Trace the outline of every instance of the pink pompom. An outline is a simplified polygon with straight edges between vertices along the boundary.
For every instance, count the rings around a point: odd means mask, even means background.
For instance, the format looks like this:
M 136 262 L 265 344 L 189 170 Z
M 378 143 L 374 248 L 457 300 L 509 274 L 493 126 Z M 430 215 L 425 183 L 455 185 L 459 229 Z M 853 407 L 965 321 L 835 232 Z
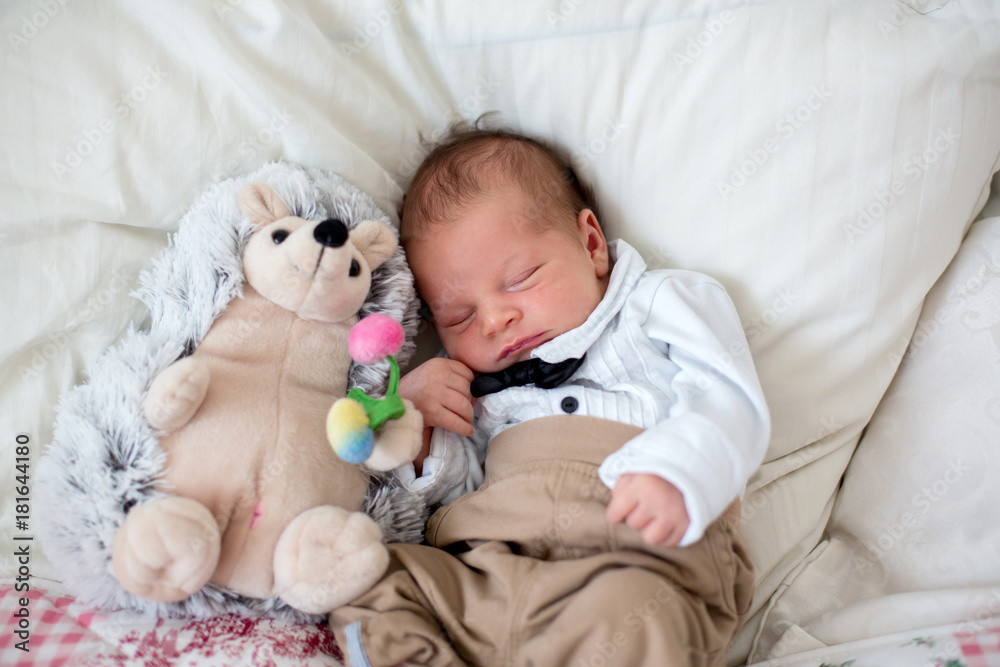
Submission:
M 395 319 L 383 314 L 373 314 L 359 321 L 351 330 L 349 334 L 349 353 L 356 362 L 363 364 L 374 364 L 399 351 L 404 341 L 404 329 Z

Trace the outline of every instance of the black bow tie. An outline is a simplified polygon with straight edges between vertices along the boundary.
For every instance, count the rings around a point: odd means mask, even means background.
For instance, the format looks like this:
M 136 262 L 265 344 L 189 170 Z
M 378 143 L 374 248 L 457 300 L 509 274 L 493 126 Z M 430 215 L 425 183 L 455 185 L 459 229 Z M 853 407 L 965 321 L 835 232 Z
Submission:
M 501 371 L 481 375 L 474 379 L 471 385 L 472 396 L 477 398 L 511 387 L 532 384 L 539 388 L 546 389 L 554 388 L 569 379 L 583 363 L 585 356 L 554 363 L 549 363 L 536 358 L 516 363 Z

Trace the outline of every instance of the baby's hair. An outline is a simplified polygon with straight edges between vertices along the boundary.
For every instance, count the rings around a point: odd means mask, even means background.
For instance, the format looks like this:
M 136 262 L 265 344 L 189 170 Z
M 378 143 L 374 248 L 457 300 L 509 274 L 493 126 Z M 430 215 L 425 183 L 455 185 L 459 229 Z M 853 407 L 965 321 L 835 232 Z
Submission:
M 573 233 L 577 214 L 584 209 L 592 209 L 597 214 L 593 193 L 580 179 L 558 149 L 542 141 L 502 128 L 486 127 L 491 114 L 487 112 L 473 122 L 461 121 L 452 125 L 447 135 L 433 146 L 418 169 L 404 198 L 401 213 L 401 237 L 404 243 L 417 236 L 430 225 L 451 221 L 465 208 L 483 196 L 496 191 L 498 186 L 517 186 L 530 206 L 529 217 L 542 228 L 554 228 Z

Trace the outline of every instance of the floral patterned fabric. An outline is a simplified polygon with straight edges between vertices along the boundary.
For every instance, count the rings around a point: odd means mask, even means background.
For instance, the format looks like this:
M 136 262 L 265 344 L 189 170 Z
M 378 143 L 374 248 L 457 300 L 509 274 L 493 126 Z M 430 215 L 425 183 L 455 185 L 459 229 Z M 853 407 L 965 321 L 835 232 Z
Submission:
M 114 665 L 161 667 L 188 665 L 225 667 L 244 664 L 266 667 L 305 667 L 343 664 L 342 655 L 327 624 L 295 625 L 274 620 L 227 615 L 203 619 L 166 619 L 141 616 L 126 612 L 106 613 L 96 612 L 78 603 L 71 597 L 32 586 L 31 592 L 19 593 L 9 583 L 0 586 L 0 665 L 12 667 L 62 666 L 83 667 Z M 15 616 L 23 607 L 28 610 L 28 643 L 18 648 L 23 638 L 16 634 L 20 618 Z M 25 608 L 21 604 L 22 596 L 29 601 Z
M 754 664 L 749 667 L 1000 667 L 1000 617 L 994 617 L 920 631 L 879 637 L 809 651 Z

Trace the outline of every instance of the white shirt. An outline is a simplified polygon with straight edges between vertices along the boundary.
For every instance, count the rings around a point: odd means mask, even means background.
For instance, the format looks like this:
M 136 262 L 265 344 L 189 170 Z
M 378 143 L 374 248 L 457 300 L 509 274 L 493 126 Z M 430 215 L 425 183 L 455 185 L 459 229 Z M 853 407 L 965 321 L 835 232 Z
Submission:
M 647 270 L 644 261 L 632 247 L 620 240 L 608 244 L 614 264 L 606 295 L 584 323 L 536 348 L 531 355 L 551 363 L 586 355 L 584 362 L 568 382 L 556 388 L 513 387 L 479 398 L 475 412 L 476 435 L 470 438 L 436 427 L 421 478 L 415 478 L 412 464 L 399 470 L 405 485 L 424 493 L 429 503 L 448 502 L 478 487 L 483 480 L 482 465 L 489 440 L 505 428 L 536 417 L 564 414 L 568 405 L 573 413 L 618 421 L 646 429 L 604 460 L 597 473 L 610 489 L 624 473 L 653 473 L 673 483 L 682 492 L 691 522 L 680 544 L 684 546 L 695 543 L 732 500 L 743 493 L 747 480 L 763 459 L 770 434 L 769 415 L 737 313 L 723 286 L 709 276 L 685 270 Z

